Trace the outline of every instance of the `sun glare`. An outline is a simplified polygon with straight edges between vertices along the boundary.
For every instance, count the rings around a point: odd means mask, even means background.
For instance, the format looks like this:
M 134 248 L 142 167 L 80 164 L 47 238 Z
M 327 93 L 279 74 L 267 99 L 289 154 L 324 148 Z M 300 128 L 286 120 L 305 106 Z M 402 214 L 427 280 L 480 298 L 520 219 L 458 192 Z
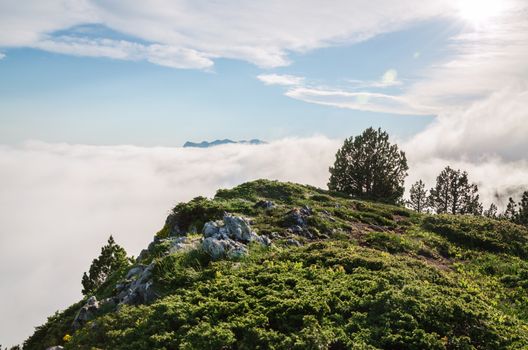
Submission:
M 501 15 L 504 10 L 503 1 L 505 0 L 459 0 L 456 2 L 459 16 L 468 22 L 477 27 L 485 24 L 491 21 L 495 18 Z

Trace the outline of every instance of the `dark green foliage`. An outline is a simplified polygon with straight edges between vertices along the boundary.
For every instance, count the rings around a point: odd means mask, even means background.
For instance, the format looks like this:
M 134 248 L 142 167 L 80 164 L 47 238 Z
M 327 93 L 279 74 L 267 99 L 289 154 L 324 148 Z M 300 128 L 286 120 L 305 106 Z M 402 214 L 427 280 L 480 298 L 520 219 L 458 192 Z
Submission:
M 528 229 L 505 220 L 496 220 L 468 215 L 445 215 L 427 216 L 398 206 L 351 199 L 311 187 L 260 180 L 222 191 L 212 200 L 203 198 L 180 204 L 176 212 L 184 215 L 187 229 L 227 212 L 242 214 L 251 218 L 252 226 L 259 234 L 286 234 L 285 219 L 292 209 L 308 206 L 312 209 L 305 228 L 315 237 L 292 236 L 303 243 L 301 247 L 285 245 L 286 239 L 276 238 L 271 249 L 251 243 L 249 256 L 235 260 L 212 261 L 199 248 L 168 255 L 163 242 L 154 248 L 160 252 L 152 255 L 154 286 L 161 297 L 151 305 L 123 306 L 119 312 L 104 310 L 92 321 L 73 334 L 71 323 L 82 302 L 53 317 L 26 342 L 25 349 L 41 349 L 45 346 L 62 344 L 63 335 L 71 334 L 73 339 L 64 346 L 69 349 L 330 349 L 528 349 Z M 95 292 L 98 299 L 110 296 L 129 268 L 116 270 Z M 254 205 L 260 200 L 273 200 L 274 208 L 267 211 Z
M 409 194 L 410 196 L 408 203 L 409 207 L 414 210 L 420 213 L 427 210 L 428 201 L 427 198 L 427 191 L 425 190 L 425 186 L 424 181 L 420 180 L 411 186 Z
M 506 222 L 482 218 L 477 218 L 470 216 L 461 216 L 440 215 L 424 217 L 423 224 L 424 228 L 439 234 L 445 237 L 451 241 L 467 248 L 496 252 L 506 253 L 521 257 L 528 257 L 528 231 L 520 226 Z
M 519 208 L 516 220 L 517 224 L 518 223 L 525 226 L 528 226 L 528 191 L 524 191 L 521 200 L 518 205 Z
M 204 224 L 208 221 L 221 219 L 225 212 L 234 212 L 247 215 L 251 215 L 254 211 L 253 204 L 247 200 L 238 198 L 229 201 L 221 200 L 213 200 L 203 197 L 197 197 L 186 203 L 180 203 L 175 206 L 168 217 L 164 226 L 156 235 L 160 238 L 165 238 L 171 235 L 186 235 L 189 233 L 198 232 L 202 229 Z
M 205 277 L 147 307 L 125 307 L 118 313 L 111 313 L 97 319 L 97 327 L 84 327 L 66 347 L 74 350 L 77 346 L 119 349 L 252 349 L 256 348 L 295 349 L 324 349 L 341 346 L 345 348 L 416 349 L 451 349 L 468 348 L 495 349 L 527 345 L 528 337 L 519 320 L 489 306 L 491 302 L 486 295 L 474 293 L 469 285 L 422 263 L 415 264 L 408 258 L 398 259 L 377 251 L 351 246 L 345 242 L 338 244 L 329 242 L 311 245 L 301 249 L 262 255 L 258 260 L 242 264 L 235 269 L 225 262 L 215 263 L 202 272 Z
M 112 236 L 110 236 L 106 245 L 102 247 L 99 257 L 93 260 L 88 273 L 84 272 L 82 279 L 82 287 L 83 285 L 82 293 L 85 295 L 93 294 L 105 281 L 110 275 L 122 268 L 129 266 L 131 260 L 127 258 L 126 250 L 117 244 L 116 244 Z
M 388 134 L 380 129 L 367 128 L 361 135 L 344 140 L 342 148 L 338 150 L 334 166 L 330 168 L 331 176 L 328 185 L 329 190 L 342 192 L 360 198 L 373 199 L 395 203 L 400 199 L 404 192 L 403 184 L 408 170 L 407 160 L 403 151 L 398 150 L 397 145 L 390 144 Z
M 500 217 L 511 221 L 528 227 L 528 191 L 524 191 L 521 197 L 521 200 L 517 203 L 510 197 L 505 211 Z
M 429 205 L 439 214 L 447 213 L 454 214 L 469 214 L 480 215 L 482 212 L 482 206 L 479 201 L 478 188 L 476 184 L 470 184 L 467 172 L 453 169 L 448 166 L 438 175 L 436 182 L 436 186 L 430 190 L 429 201 Z
M 262 199 L 275 200 L 290 204 L 297 200 L 303 198 L 307 187 L 291 183 L 284 183 L 276 181 L 266 180 L 257 180 L 252 182 L 246 183 L 229 190 L 218 190 L 214 198 L 221 199 L 244 199 L 256 202 L 257 200 Z
M 517 216 L 517 205 L 513 199 L 513 198 L 510 197 L 505 211 L 503 215 L 503 217 L 509 220 L 514 221 L 516 221 L 515 220 Z

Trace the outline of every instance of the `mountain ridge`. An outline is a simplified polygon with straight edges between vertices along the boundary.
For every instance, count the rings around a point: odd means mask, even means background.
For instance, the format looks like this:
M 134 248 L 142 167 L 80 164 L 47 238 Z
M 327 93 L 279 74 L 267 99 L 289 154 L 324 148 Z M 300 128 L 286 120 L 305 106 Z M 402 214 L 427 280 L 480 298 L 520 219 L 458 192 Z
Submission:
M 221 145 L 230 144 L 238 144 L 257 145 L 266 144 L 267 142 L 258 139 L 244 140 L 234 141 L 230 139 L 218 139 L 210 142 L 204 141 L 198 143 L 189 141 L 186 141 L 183 146 L 185 148 L 192 148 L 190 147 L 199 148 L 207 148 Z
M 438 215 L 420 214 L 399 206 L 357 199 L 309 186 L 265 180 L 257 180 L 224 190 L 219 190 L 213 199 L 199 197 L 175 207 L 150 245 L 140 255 L 134 264 L 112 274 L 95 293 L 50 318 L 24 343 L 24 349 L 33 350 L 58 345 L 68 349 L 247 349 L 251 348 L 336 349 L 518 349 L 528 347 L 528 290 L 528 229 L 510 222 L 466 215 Z M 73 330 L 73 322 L 79 319 L 82 310 L 86 310 L 79 326 Z

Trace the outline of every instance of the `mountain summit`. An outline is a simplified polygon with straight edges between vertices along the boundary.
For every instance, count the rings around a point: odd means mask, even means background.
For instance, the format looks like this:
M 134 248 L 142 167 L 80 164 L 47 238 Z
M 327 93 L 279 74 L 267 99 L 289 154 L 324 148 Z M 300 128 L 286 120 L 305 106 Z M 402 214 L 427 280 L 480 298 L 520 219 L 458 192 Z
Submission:
M 205 148 L 228 144 L 242 144 L 255 145 L 266 144 L 266 142 L 258 139 L 245 140 L 235 141 L 228 139 L 225 139 L 221 140 L 215 140 L 211 142 L 205 141 L 198 143 L 193 142 L 189 141 L 185 142 L 183 146 L 185 148 L 195 147 L 196 148 Z
M 173 209 L 151 243 L 134 261 L 109 274 L 98 288 L 64 311 L 51 316 L 24 344 L 25 350 L 62 349 L 331 349 L 528 349 L 528 229 L 510 222 L 469 215 L 439 215 L 421 214 L 398 206 L 357 199 L 338 193 L 292 183 L 258 180 L 227 190 L 219 190 L 213 199 L 198 197 Z

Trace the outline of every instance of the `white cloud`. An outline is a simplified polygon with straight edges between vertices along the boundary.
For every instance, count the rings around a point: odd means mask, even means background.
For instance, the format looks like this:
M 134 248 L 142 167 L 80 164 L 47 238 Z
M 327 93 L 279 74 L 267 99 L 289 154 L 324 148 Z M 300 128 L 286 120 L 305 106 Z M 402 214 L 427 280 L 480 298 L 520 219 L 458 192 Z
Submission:
M 425 106 L 420 106 L 415 104 L 410 100 L 403 96 L 396 96 L 378 93 L 364 92 L 352 92 L 319 88 L 310 88 L 302 87 L 295 87 L 287 91 L 285 95 L 305 102 L 335 107 L 377 112 L 413 115 L 424 115 L 431 114 L 435 111 Z
M 0 52 L 0 60 L 6 57 L 6 55 Z
M 414 136 L 408 143 L 409 148 L 415 149 L 422 160 L 433 156 L 452 159 L 468 159 L 472 161 L 477 161 L 484 156 L 497 156 L 507 160 L 521 160 L 526 159 L 528 147 L 528 84 L 520 84 L 499 90 L 486 99 L 474 103 L 470 106 L 463 109 L 450 111 L 440 114 L 436 120 L 423 131 Z
M 66 50 L 59 45 L 42 45 L 42 41 L 53 40 L 53 32 L 64 30 L 76 25 L 93 24 L 105 26 L 119 33 L 138 38 L 138 44 L 144 42 L 195 52 L 197 56 L 211 58 L 221 57 L 244 60 L 262 67 L 276 67 L 290 64 L 289 52 L 304 52 L 318 48 L 362 41 L 379 34 L 401 28 L 411 23 L 444 14 L 447 4 L 432 0 L 417 2 L 410 0 L 397 1 L 375 0 L 338 0 L 325 7 L 317 0 L 306 0 L 251 2 L 238 0 L 197 2 L 189 0 L 132 0 L 125 3 L 117 0 L 50 0 L 45 3 L 35 0 L 22 1 L 0 3 L 0 47 L 29 46 L 71 54 L 73 49 L 78 49 L 77 55 L 87 52 L 82 46 L 73 46 Z M 102 38 L 92 43 L 90 51 L 95 49 L 93 45 L 102 44 Z
M 207 149 L 175 148 L 149 148 L 129 146 L 97 146 L 33 143 L 20 147 L 0 146 L 0 274 L 2 281 L 0 292 L 0 337 L 2 344 L 20 342 L 32 332 L 32 328 L 43 323 L 46 317 L 80 299 L 80 278 L 111 233 L 132 254 L 137 255 L 148 243 L 156 231 L 160 229 L 169 210 L 179 201 L 185 201 L 199 195 L 213 196 L 216 190 L 259 178 L 280 179 L 325 186 L 328 176 L 328 167 L 340 142 L 321 137 L 304 139 L 287 139 L 257 146 L 229 145 Z
M 257 79 L 261 81 L 267 85 L 280 85 L 284 86 L 297 85 L 301 85 L 306 78 L 292 75 L 266 74 L 262 74 L 257 76 Z
M 99 39 L 92 39 L 63 36 L 43 40 L 34 45 L 37 48 L 49 51 L 79 56 L 100 57 L 105 57 L 115 59 L 139 61 L 144 60 L 163 66 L 174 68 L 192 68 L 203 69 L 213 66 L 213 61 L 194 50 L 164 45 L 153 44 L 147 45 L 137 43 L 123 40 Z

